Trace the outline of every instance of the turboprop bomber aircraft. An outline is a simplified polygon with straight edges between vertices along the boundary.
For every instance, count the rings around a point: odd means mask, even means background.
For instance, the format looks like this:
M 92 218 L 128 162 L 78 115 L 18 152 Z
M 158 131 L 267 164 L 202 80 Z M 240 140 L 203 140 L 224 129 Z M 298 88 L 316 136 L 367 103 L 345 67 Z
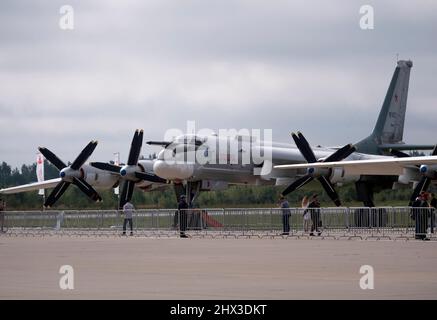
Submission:
M 187 202 L 191 205 L 201 191 L 222 189 L 234 184 L 267 185 L 285 186 L 281 194 L 286 195 L 315 179 L 319 181 L 327 194 L 336 206 L 342 206 L 334 185 L 354 181 L 358 197 L 366 206 L 373 207 L 373 191 L 415 183 L 412 198 L 437 180 L 437 149 L 432 145 L 408 145 L 402 142 L 410 71 L 413 62 L 400 60 L 397 64 L 373 132 L 366 138 L 357 143 L 334 148 L 312 147 L 301 132 L 291 134 L 295 144 L 274 142 L 254 136 L 241 135 L 229 136 L 186 134 L 178 136 L 169 141 L 147 141 L 148 145 L 158 145 L 163 147 L 156 159 L 139 160 L 143 139 L 143 130 L 137 130 L 133 137 L 127 164 L 122 165 L 100 162 L 85 163 L 95 149 L 97 142 L 91 141 L 72 164 L 68 166 L 46 148 L 40 148 L 41 153 L 60 170 L 60 178 L 0 190 L 0 193 L 8 194 L 44 188 L 54 188 L 44 204 L 51 207 L 62 195 L 70 184 L 74 184 L 94 201 L 102 200 L 94 188 L 112 188 L 121 185 L 120 207 L 130 200 L 135 187 L 148 191 L 173 186 L 178 200 L 181 194 L 187 195 Z M 426 157 L 410 157 L 399 150 L 433 149 L 432 156 Z

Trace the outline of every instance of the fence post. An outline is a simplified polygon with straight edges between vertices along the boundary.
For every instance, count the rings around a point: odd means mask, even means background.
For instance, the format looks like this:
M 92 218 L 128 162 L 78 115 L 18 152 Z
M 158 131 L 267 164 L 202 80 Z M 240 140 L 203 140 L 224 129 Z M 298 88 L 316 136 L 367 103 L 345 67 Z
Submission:
M 101 214 L 100 229 L 103 229 L 104 225 L 104 214 L 102 210 Z
M 60 231 L 62 222 L 63 222 L 64 215 L 64 211 L 62 211 L 58 213 L 57 218 L 55 229 L 56 231 Z
M 226 225 L 225 216 L 226 215 L 225 208 L 222 208 L 223 216 L 223 229 L 227 231 L 226 229 L 227 229 Z

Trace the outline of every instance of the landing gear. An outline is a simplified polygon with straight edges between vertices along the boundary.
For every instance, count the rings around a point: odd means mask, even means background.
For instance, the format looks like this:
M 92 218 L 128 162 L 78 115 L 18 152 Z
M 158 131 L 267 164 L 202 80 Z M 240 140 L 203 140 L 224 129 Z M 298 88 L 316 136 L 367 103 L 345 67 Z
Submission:
M 193 208 L 194 206 L 194 202 L 199 194 L 200 193 L 201 181 L 195 181 L 191 182 L 187 182 L 186 187 L 186 192 L 187 202 L 190 208 Z
M 358 200 L 363 202 L 365 208 L 366 207 L 375 207 L 375 205 L 373 201 L 373 193 L 374 195 L 373 187 L 370 183 L 362 181 L 357 181 L 355 184 L 356 187 L 357 197 Z
M 193 208 L 194 206 L 195 201 L 200 192 L 201 182 L 202 181 L 188 181 L 185 186 L 183 183 L 175 183 L 174 186 L 175 193 L 176 197 L 176 201 L 179 202 L 180 198 L 181 195 L 185 195 L 189 208 Z
M 181 183 L 174 184 L 174 188 L 177 201 L 179 203 L 181 195 L 185 195 L 187 203 L 189 208 L 194 208 L 195 201 L 199 194 L 200 193 L 201 181 L 188 181 L 185 185 Z M 188 222 L 187 225 L 188 229 L 202 229 L 202 223 L 201 219 L 200 214 L 197 210 L 188 210 L 187 214 L 187 218 Z M 176 212 L 174 218 L 173 228 L 177 229 L 178 221 L 178 212 Z
M 365 208 L 355 209 L 353 219 L 354 217 L 353 224 L 356 227 L 385 227 L 388 222 L 388 216 L 386 210 L 383 208 L 374 208 L 375 206 L 373 199 L 375 185 L 371 182 L 367 181 L 358 181 L 355 183 L 356 187 L 357 195 L 358 200 L 362 201 Z M 390 181 L 385 183 L 387 184 L 385 186 L 389 185 Z

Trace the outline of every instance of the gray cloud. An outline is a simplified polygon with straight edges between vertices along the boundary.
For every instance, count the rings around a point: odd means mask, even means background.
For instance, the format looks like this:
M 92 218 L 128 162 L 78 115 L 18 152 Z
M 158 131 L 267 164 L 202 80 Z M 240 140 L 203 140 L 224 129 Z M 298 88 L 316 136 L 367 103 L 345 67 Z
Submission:
M 375 30 L 363 32 L 359 27 L 359 7 L 364 4 L 360 1 L 313 1 L 309 6 L 307 1 L 167 1 L 69 1 L 75 10 L 75 31 L 63 31 L 58 28 L 59 8 L 66 3 L 59 1 L 3 1 L 0 6 L 0 159 L 16 165 L 33 162 L 37 145 L 50 147 L 63 158 L 72 160 L 89 140 L 97 139 L 101 142 L 92 159 L 107 160 L 117 151 L 127 155 L 133 130 L 144 127 L 147 138 L 161 140 L 167 128 L 185 129 L 187 120 L 196 120 L 198 128 L 272 128 L 275 140 L 289 141 L 289 131 L 302 130 L 313 144 L 336 145 L 360 140 L 372 130 L 395 66 L 396 52 L 403 59 L 411 58 L 414 62 L 411 76 L 407 116 L 404 137 L 406 141 L 435 143 L 436 96 L 437 48 L 433 32 L 437 29 L 436 2 L 423 1 L 412 4 L 408 1 L 366 1 L 375 7 Z M 154 150 L 146 147 L 143 152 Z

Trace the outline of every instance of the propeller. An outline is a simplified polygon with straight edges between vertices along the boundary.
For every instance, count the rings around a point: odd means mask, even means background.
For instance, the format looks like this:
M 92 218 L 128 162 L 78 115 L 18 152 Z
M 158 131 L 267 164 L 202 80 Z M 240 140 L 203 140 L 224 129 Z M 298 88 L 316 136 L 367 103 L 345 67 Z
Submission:
M 119 208 L 122 208 L 126 202 L 130 201 L 132 197 L 135 183 L 142 181 L 142 180 L 159 183 L 166 183 L 167 181 L 152 173 L 145 172 L 144 168 L 137 163 L 140 155 L 143 139 L 143 130 L 137 129 L 134 134 L 129 153 L 127 165 L 122 166 L 100 162 L 93 162 L 89 164 L 96 168 L 114 173 L 115 174 L 119 175 L 122 180 L 121 193 L 119 203 Z
M 426 192 L 428 189 L 431 182 L 432 178 L 428 173 L 428 166 L 424 165 L 420 166 L 416 166 L 419 170 L 422 175 L 422 177 L 414 189 L 409 202 L 409 206 L 412 206 L 417 197 L 419 196 L 421 192 Z M 410 157 L 410 155 L 394 149 L 391 149 L 389 152 L 398 157 Z M 432 157 L 433 156 L 437 155 L 437 145 L 435 145 L 431 153 Z
M 102 199 L 92 186 L 87 183 L 83 178 L 83 171 L 80 170 L 83 165 L 92 154 L 97 145 L 97 141 L 91 141 L 82 151 L 69 167 L 53 153 L 48 149 L 44 147 L 40 147 L 38 148 L 45 158 L 57 168 L 61 172 L 59 173 L 61 180 L 52 191 L 45 201 L 44 206 L 49 207 L 53 206 L 65 192 L 70 184 L 74 184 L 93 201 L 102 201 Z
M 337 206 L 341 206 L 341 202 L 337 193 L 329 179 L 331 173 L 329 169 L 323 170 L 322 169 L 318 175 L 314 168 L 308 168 L 306 175 L 296 180 L 287 187 L 281 194 L 284 196 L 300 188 L 310 182 L 316 177 L 328 195 Z M 299 132 L 296 134 L 292 132 L 292 137 L 295 142 L 297 147 L 305 159 L 309 163 L 313 163 L 317 162 L 316 157 L 308 142 L 302 134 Z M 353 145 L 347 144 L 324 159 L 320 162 L 331 162 L 340 161 L 352 154 L 356 149 Z

